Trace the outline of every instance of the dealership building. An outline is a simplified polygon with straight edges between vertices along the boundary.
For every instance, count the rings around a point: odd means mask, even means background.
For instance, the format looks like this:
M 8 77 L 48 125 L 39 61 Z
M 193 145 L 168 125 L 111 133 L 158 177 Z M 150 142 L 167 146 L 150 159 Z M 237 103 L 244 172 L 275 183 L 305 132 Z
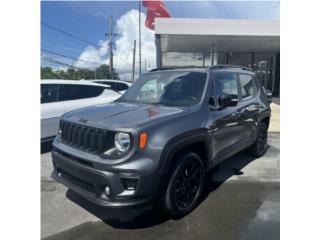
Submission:
M 156 18 L 155 23 L 155 29 L 157 56 L 157 68 L 165 67 L 194 66 L 204 67 L 219 64 L 226 64 L 239 65 L 252 68 L 257 73 L 257 77 L 261 80 L 265 87 L 273 92 L 273 96 L 280 97 L 280 25 L 279 21 L 266 21 L 234 19 L 193 19 L 171 18 Z

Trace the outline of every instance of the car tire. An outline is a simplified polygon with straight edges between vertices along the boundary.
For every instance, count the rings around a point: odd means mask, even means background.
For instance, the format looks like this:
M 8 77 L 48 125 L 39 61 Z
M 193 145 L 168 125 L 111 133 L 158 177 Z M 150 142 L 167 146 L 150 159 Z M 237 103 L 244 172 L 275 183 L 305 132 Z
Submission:
M 203 163 L 200 157 L 195 153 L 190 152 L 181 154 L 176 158 L 174 163 L 171 169 L 167 183 L 164 188 L 161 204 L 162 208 L 174 218 L 179 218 L 184 216 L 190 212 L 196 207 L 198 203 L 203 189 L 204 181 L 204 168 Z
M 264 122 L 261 122 L 259 127 L 256 140 L 248 150 L 249 154 L 255 157 L 260 157 L 265 154 L 265 153 L 267 149 L 268 128 L 267 124 L 263 121 Z

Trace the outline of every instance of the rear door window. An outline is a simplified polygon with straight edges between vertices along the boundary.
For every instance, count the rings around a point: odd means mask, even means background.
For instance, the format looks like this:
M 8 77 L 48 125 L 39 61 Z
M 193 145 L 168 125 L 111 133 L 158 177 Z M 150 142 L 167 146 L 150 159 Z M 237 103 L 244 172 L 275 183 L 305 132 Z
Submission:
M 239 78 L 241 93 L 242 98 L 248 98 L 254 96 L 255 92 L 255 87 L 253 79 L 253 76 L 246 74 L 239 74 Z
M 102 94 L 102 93 L 105 89 L 105 88 L 98 86 L 75 85 L 72 84 L 64 84 L 60 86 L 60 92 L 59 99 L 61 99 L 61 101 L 75 100 L 96 97 Z
M 111 87 L 110 88 L 110 89 L 115 90 L 115 84 L 113 82 L 99 81 L 95 81 L 96 83 L 103 84 Z
M 57 102 L 58 100 L 58 85 L 56 84 L 41 84 L 41 103 L 48 103 Z
M 109 85 L 111 90 L 118 91 L 124 91 L 128 89 L 128 86 L 126 84 L 117 82 L 109 81 L 111 82 L 103 81 L 100 82 L 98 81 L 95 82 L 102 84 Z
M 116 91 L 117 91 L 115 82 L 100 82 L 103 84 L 110 86 L 110 89 Z
M 237 80 L 237 78 L 236 73 L 228 72 L 219 72 L 215 73 L 215 87 L 216 95 L 218 96 L 222 94 L 231 94 L 238 95 Z
M 128 89 L 128 86 L 126 84 L 122 83 L 116 83 L 117 89 L 117 91 L 124 91 Z

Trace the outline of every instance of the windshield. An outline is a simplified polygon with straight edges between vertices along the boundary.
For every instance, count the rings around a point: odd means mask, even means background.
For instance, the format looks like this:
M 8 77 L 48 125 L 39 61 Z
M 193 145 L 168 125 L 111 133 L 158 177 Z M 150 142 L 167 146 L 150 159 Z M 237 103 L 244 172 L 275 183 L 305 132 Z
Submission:
M 157 104 L 171 106 L 190 106 L 199 103 L 203 94 L 206 81 L 207 74 L 203 72 L 179 71 L 169 71 L 165 72 L 157 72 L 145 74 L 130 87 L 126 92 L 118 101 L 123 102 L 133 102 L 151 104 Z

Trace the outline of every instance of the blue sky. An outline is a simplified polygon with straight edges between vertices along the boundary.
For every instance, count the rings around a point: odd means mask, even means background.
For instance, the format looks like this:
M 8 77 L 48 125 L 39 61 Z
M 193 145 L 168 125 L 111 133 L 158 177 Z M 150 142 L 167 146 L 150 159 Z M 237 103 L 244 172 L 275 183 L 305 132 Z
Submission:
M 107 31 L 107 16 L 112 15 L 114 19 L 115 29 L 119 30 L 118 27 L 123 26 L 118 39 L 119 44 L 115 44 L 114 48 L 121 47 L 121 35 L 125 33 L 127 28 L 122 25 L 129 22 L 124 17 L 133 20 L 135 15 L 133 11 L 130 18 L 128 12 L 133 9 L 138 9 L 138 2 L 134 1 L 109 1 L 105 2 L 101 1 L 94 2 L 74 1 L 65 2 L 59 1 L 54 2 L 46 1 L 41 1 L 41 22 L 49 24 L 64 31 L 98 45 L 100 41 L 104 41 L 108 38 L 104 35 Z M 230 18 L 249 19 L 272 20 L 279 20 L 280 14 L 280 6 L 279 2 L 267 1 L 164 1 L 172 17 L 183 18 Z M 87 60 L 105 61 L 108 58 L 105 46 L 99 51 L 96 46 L 89 47 L 90 53 L 86 55 L 84 51 L 88 50 L 89 44 L 64 35 L 41 24 L 41 48 L 59 53 L 77 59 L 79 58 Z M 42 55 L 72 65 L 77 64 L 74 60 L 51 54 L 42 52 Z M 143 33 L 146 33 L 145 37 L 145 41 L 150 40 L 153 32 L 143 28 Z M 42 65 L 49 65 L 58 68 L 60 64 L 54 64 L 42 61 Z M 97 48 L 96 54 L 101 58 L 92 56 L 95 47 Z M 123 24 L 116 22 L 122 17 Z M 144 51 L 152 52 L 150 47 Z M 147 12 L 142 6 L 142 12 Z M 131 41 L 131 39 L 126 40 Z

